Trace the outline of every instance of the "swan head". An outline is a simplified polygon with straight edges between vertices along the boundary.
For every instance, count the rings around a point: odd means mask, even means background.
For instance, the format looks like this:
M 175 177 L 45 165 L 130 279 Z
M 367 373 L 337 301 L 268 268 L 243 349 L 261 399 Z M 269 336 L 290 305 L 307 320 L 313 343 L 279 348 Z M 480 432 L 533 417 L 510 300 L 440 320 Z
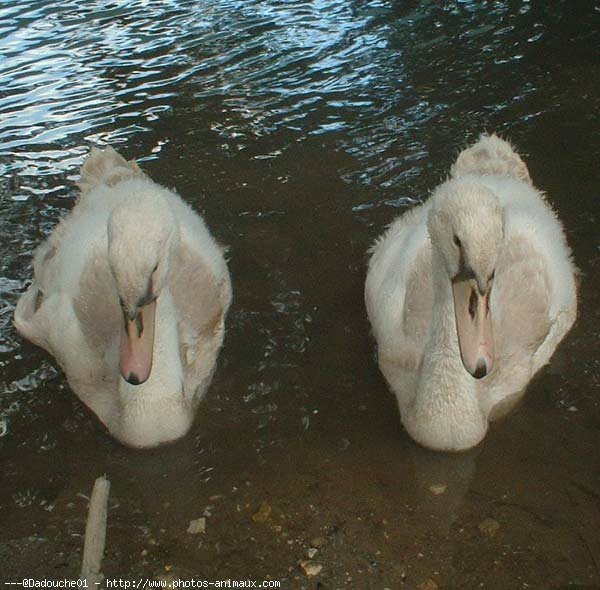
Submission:
M 494 341 L 492 327 L 491 293 L 493 285 L 496 265 L 503 242 L 504 232 L 503 213 L 497 198 L 489 189 L 474 181 L 466 179 L 452 179 L 440 186 L 432 196 L 432 206 L 428 219 L 428 229 L 433 249 L 439 256 L 452 289 L 456 325 L 461 358 L 465 369 L 478 380 L 491 372 L 494 362 Z
M 156 303 L 168 281 L 170 263 L 179 242 L 179 232 L 174 217 L 161 195 L 146 194 L 139 198 L 127 198 L 113 210 L 109 218 L 107 229 L 109 266 L 113 275 L 123 314 L 123 321 L 120 346 L 120 369 L 122 377 L 131 384 L 138 385 L 149 379 L 152 368 Z

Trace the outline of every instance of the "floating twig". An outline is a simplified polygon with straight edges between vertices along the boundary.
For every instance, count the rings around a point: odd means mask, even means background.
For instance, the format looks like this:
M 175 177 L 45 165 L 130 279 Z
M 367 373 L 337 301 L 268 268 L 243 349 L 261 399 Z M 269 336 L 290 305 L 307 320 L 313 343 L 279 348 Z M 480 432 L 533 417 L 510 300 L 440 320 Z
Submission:
M 89 587 L 93 584 L 101 583 L 104 577 L 101 572 L 101 564 L 105 547 L 108 502 L 110 487 L 110 481 L 103 476 L 96 479 L 91 497 L 85 532 L 82 566 L 80 578 L 87 581 Z

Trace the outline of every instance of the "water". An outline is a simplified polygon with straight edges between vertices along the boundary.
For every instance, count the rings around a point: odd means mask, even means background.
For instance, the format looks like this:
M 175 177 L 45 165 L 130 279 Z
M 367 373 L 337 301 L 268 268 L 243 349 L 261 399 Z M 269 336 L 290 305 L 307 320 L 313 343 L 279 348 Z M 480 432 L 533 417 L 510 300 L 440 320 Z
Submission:
M 117 577 L 199 574 L 209 580 L 271 577 L 289 588 L 414 588 L 431 580 L 443 588 L 588 588 L 600 586 L 600 461 L 598 244 L 597 215 L 599 103 L 598 6 L 589 3 L 328 1 L 92 2 L 26 0 L 0 3 L 0 269 L 0 419 L 2 536 L 0 546 L 6 581 L 31 576 L 76 577 L 89 496 L 95 478 L 106 472 L 113 483 L 104 574 Z M 480 448 L 460 456 L 433 454 L 416 447 L 401 429 L 395 403 L 377 371 L 362 298 L 367 246 L 393 218 L 421 199 L 445 176 L 457 151 L 484 129 L 508 135 L 524 153 L 535 183 L 546 191 L 564 222 L 581 274 L 580 320 L 551 364 L 533 382 L 523 405 L 491 430 Z M 18 337 L 11 325 L 11 311 L 28 281 L 33 250 L 74 202 L 78 170 L 90 146 L 110 144 L 137 161 L 158 182 L 175 188 L 204 216 L 217 239 L 229 245 L 235 298 L 218 372 L 191 435 L 170 448 L 132 452 L 114 443 L 70 391 L 50 358 Z M 308 579 L 299 565 L 316 536 L 324 540 L 315 558 L 324 566 L 319 577 Z M 197 538 L 186 533 L 189 521 L 207 513 L 207 533 Z M 265 524 L 251 520 L 263 501 L 273 509 Z M 489 538 L 478 527 L 488 517 L 501 527 Z

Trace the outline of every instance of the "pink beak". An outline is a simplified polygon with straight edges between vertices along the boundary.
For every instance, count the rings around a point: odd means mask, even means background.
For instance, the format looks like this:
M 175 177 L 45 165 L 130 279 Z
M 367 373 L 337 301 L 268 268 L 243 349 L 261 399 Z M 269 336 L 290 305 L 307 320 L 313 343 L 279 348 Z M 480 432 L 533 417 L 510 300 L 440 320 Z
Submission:
M 121 337 L 120 352 L 120 369 L 122 377 L 132 385 L 138 385 L 144 383 L 149 377 L 152 369 L 155 323 L 156 301 L 152 301 L 138 310 L 137 316 L 132 320 L 125 316 Z
M 489 374 L 493 368 L 494 360 L 494 346 L 491 315 L 489 304 L 491 293 L 491 285 L 483 296 L 479 291 L 477 283 L 473 278 L 454 282 L 452 286 L 454 299 L 455 315 L 459 345 L 462 361 L 465 368 L 473 377 L 479 379 Z

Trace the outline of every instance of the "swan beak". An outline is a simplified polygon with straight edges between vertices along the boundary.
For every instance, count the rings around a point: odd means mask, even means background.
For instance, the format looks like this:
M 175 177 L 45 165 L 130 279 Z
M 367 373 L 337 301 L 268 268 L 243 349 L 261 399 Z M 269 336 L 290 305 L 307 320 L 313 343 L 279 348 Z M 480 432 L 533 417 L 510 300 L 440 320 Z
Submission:
M 123 329 L 121 334 L 120 353 L 120 369 L 122 377 L 129 383 L 133 385 L 139 385 L 145 382 L 149 377 L 152 369 L 155 323 L 156 301 L 151 302 L 139 308 L 133 320 L 125 312 Z
M 455 280 L 452 285 L 453 291 L 456 324 L 461 358 L 465 369 L 476 379 L 483 378 L 492 371 L 494 359 L 494 346 L 490 308 L 491 285 L 483 295 L 480 291 L 475 279 Z

